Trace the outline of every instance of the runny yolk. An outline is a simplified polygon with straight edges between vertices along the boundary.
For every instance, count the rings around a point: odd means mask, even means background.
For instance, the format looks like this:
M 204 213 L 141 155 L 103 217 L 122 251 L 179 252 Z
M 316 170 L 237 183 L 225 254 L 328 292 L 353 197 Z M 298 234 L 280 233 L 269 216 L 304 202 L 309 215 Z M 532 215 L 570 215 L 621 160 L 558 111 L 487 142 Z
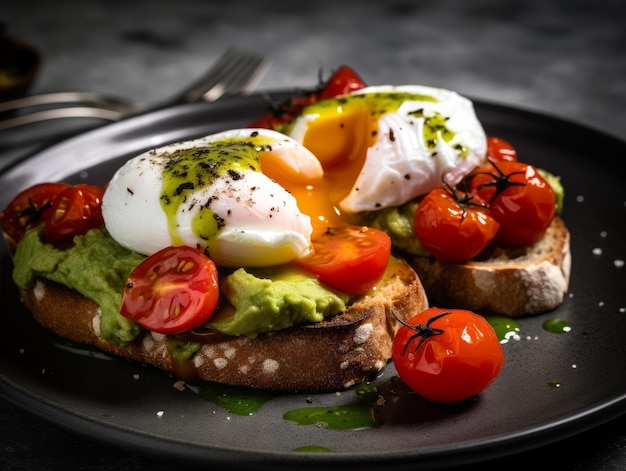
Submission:
M 324 170 L 324 177 L 315 179 L 306 179 L 296 174 L 270 152 L 260 154 L 262 172 L 292 193 L 297 200 L 300 211 L 310 216 L 313 227 L 312 239 L 325 231 L 328 227 L 349 223 L 350 218 L 339 209 L 338 204 L 350 191 L 364 163 L 367 150 L 376 140 L 377 122 L 372 119 L 370 111 L 366 105 L 361 106 L 339 107 L 327 110 L 316 119 L 309 122 L 303 143 L 319 160 Z

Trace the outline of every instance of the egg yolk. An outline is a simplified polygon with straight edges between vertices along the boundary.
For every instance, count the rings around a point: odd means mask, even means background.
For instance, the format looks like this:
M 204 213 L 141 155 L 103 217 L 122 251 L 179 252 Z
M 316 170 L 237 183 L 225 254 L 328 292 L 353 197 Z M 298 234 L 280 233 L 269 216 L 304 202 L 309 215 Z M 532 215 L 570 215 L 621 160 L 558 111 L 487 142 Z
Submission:
M 270 152 L 263 153 L 259 156 L 263 173 L 276 181 L 294 195 L 298 203 L 299 210 L 311 218 L 313 229 L 312 239 L 324 232 L 328 227 L 349 224 L 350 216 L 339 210 L 338 203 L 348 195 L 364 164 L 367 150 L 376 140 L 377 128 L 377 121 L 373 120 L 368 105 L 361 106 L 337 107 L 324 110 L 317 118 L 309 121 L 303 143 L 319 160 L 324 170 L 323 178 L 307 179 L 296 173 Z

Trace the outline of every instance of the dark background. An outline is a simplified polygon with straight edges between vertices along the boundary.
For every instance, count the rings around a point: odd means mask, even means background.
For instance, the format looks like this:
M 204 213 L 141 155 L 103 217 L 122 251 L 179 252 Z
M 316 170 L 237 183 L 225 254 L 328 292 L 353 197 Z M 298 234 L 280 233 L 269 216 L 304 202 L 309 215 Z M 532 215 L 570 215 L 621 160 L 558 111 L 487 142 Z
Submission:
M 148 1 L 70 1 L 1 0 L 0 19 L 10 34 L 29 40 L 43 53 L 43 66 L 31 92 L 96 91 L 140 102 L 155 102 L 172 95 L 197 78 L 230 45 L 268 54 L 273 66 L 258 88 L 262 90 L 314 86 L 320 70 L 327 72 L 344 63 L 353 66 L 368 84 L 421 84 L 453 89 L 471 97 L 552 115 L 592 127 L 621 138 L 626 127 L 626 61 L 624 50 L 626 43 L 626 2 L 615 0 L 540 0 L 508 2 L 497 0 L 336 1 L 318 0 L 314 2 L 162 0 Z M 107 470 L 170 469 L 171 463 L 154 462 L 149 456 L 137 456 L 64 430 L 0 400 L 0 468 L 8 470 L 73 469 Z M 501 469 L 515 465 L 525 467 L 554 463 L 558 469 L 602 471 L 626 469 L 626 417 L 622 416 L 593 430 L 534 451 L 464 469 Z M 24 132 L 0 136 L 0 162 L 51 138 L 49 129 L 37 128 L 24 139 Z M 95 123 L 72 123 L 72 132 Z

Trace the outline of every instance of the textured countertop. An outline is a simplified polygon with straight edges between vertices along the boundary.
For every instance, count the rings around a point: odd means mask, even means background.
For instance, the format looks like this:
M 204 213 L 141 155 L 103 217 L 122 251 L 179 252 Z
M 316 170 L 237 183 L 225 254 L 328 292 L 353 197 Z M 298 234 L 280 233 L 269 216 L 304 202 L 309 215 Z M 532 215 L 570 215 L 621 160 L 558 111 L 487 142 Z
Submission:
M 273 66 L 257 88 L 269 90 L 315 85 L 319 70 L 328 71 L 344 63 L 352 66 L 370 84 L 422 84 L 453 89 L 474 98 L 548 114 L 598 129 L 621 138 L 626 130 L 626 61 L 624 56 L 626 3 L 616 0 L 540 0 L 509 2 L 495 0 L 385 1 L 301 2 L 231 0 L 226 2 L 182 0 L 175 1 L 65 1 L 2 0 L 0 16 L 9 33 L 30 40 L 43 54 L 43 68 L 31 92 L 96 91 L 149 104 L 175 94 L 198 76 L 230 45 L 270 55 Z M 7 470 L 66 469 L 114 470 L 169 469 L 168 464 L 111 447 L 65 430 L 0 399 L 0 468 Z M 524 467 L 546 464 L 548 454 L 559 469 L 601 471 L 626 469 L 626 417 L 622 416 L 604 425 L 547 447 L 467 469 L 500 469 L 514 464 Z M 28 148 L 33 143 L 22 141 L 23 133 L 9 137 L 0 136 L 0 151 L 6 154 Z

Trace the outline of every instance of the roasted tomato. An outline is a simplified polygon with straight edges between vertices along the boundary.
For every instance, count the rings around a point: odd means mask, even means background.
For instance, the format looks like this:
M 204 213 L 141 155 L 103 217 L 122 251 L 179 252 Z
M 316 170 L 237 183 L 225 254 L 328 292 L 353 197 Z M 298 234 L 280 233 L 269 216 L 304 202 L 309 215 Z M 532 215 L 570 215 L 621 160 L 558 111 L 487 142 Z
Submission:
M 320 100 L 332 98 L 337 96 L 361 89 L 365 87 L 365 83 L 352 68 L 343 64 L 333 73 L 329 79 L 324 82 L 320 80 L 320 84 L 316 89 L 309 93 L 301 96 L 296 96 L 281 104 L 276 105 L 274 109 L 248 125 L 248 127 L 257 127 L 275 129 L 286 123 L 290 122 L 296 116 L 307 106 Z
M 60 192 L 71 186 L 65 183 L 41 183 L 30 187 L 19 193 L 7 206 L 0 215 L 0 223 L 4 232 L 16 242 L 22 238 L 26 230 L 46 221 L 49 217 L 54 199 Z
M 322 90 L 319 94 L 318 99 L 321 100 L 333 98 L 337 96 L 345 94 L 365 88 L 365 83 L 357 73 L 350 67 L 346 65 L 340 66 L 326 82 Z
M 100 187 L 88 184 L 78 184 L 64 189 L 54 198 L 49 216 L 45 224 L 44 234 L 48 242 L 55 243 L 72 238 L 75 235 L 83 234 L 89 230 L 104 225 L 101 208 L 104 189 Z
M 463 262 L 474 258 L 487 247 L 496 235 L 499 225 L 490 214 L 484 203 L 479 197 L 471 196 L 464 192 L 447 186 L 432 190 L 421 200 L 414 216 L 414 229 L 416 236 L 420 243 L 430 254 L 443 263 Z
M 387 266 L 391 249 L 391 240 L 387 234 L 379 230 L 363 226 L 342 226 L 335 228 L 330 228 L 321 236 L 312 242 L 314 251 L 309 255 L 299 260 L 298 264 L 311 273 L 317 276 L 321 282 L 333 288 L 352 295 L 363 295 L 381 278 Z
M 504 353 L 496 333 L 486 319 L 470 311 L 458 309 L 444 309 L 432 307 L 411 318 L 401 326 L 394 338 L 392 350 L 392 357 L 399 376 L 410 388 L 420 395 L 434 402 L 447 403 L 462 401 L 475 397 L 483 391 L 497 378 L 505 363 Z
M 508 161 L 514 161 L 518 160 L 516 151 L 510 143 L 504 139 L 497 137 L 488 137 L 487 142 L 487 159 L 493 162 Z
M 186 246 L 165 248 L 148 257 L 131 272 L 124 291 L 121 314 L 137 323 L 148 330 L 165 334 L 177 334 L 198 327 L 210 318 L 216 309 L 219 297 L 219 290 L 217 269 L 214 263 L 199 250 Z
M 480 196 L 489 206 L 492 216 L 501 224 L 495 239 L 499 243 L 514 245 L 529 245 L 538 241 L 543 235 L 550 224 L 556 212 L 556 200 L 552 188 L 533 166 L 517 161 L 488 162 L 480 166 L 468 177 L 466 182 L 469 191 Z

